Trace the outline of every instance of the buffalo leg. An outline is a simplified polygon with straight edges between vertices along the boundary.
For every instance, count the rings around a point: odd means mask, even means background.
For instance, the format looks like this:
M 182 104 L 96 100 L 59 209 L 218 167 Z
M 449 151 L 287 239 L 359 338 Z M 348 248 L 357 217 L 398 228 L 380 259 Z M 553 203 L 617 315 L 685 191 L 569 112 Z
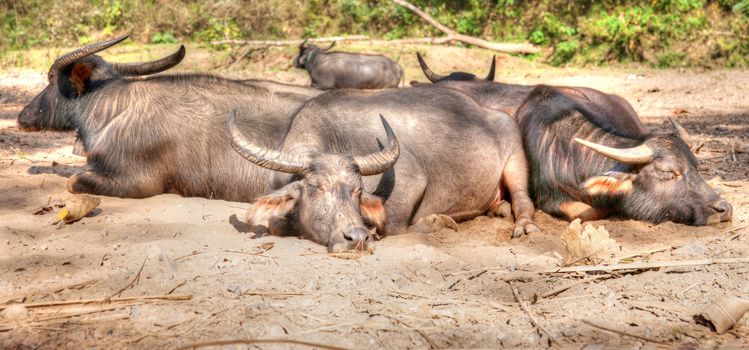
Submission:
M 512 237 L 516 238 L 528 233 L 541 231 L 533 222 L 533 218 L 535 210 L 532 200 L 530 198 L 528 190 L 528 167 L 525 155 L 522 149 L 516 149 L 509 158 L 503 170 L 502 175 L 503 181 L 509 192 L 511 199 L 512 211 L 515 217 L 515 226 Z
M 67 190 L 72 193 L 84 193 L 117 197 L 130 198 L 141 198 L 155 195 L 163 193 L 163 188 L 159 189 L 152 184 L 145 186 L 138 186 L 134 184 L 126 179 L 119 179 L 97 174 L 91 171 L 86 171 L 77 173 L 70 177 L 67 182 Z
M 609 215 L 608 211 L 602 209 L 598 209 L 584 203 L 575 201 L 564 201 L 558 204 L 558 212 L 568 220 L 571 221 L 579 218 L 583 221 L 599 220 L 608 217 Z
M 454 219 L 449 216 L 442 214 L 432 214 L 425 217 L 420 218 L 416 223 L 408 228 L 409 231 L 424 233 L 430 233 L 438 231 L 443 228 L 448 228 L 458 232 L 458 226 Z

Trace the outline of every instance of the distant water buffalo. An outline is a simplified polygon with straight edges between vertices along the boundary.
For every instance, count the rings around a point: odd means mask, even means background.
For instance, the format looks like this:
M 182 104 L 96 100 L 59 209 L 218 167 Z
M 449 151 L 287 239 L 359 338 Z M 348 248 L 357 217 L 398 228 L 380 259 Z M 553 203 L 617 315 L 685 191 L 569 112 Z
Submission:
M 429 68 L 422 55 L 417 52 L 417 59 L 422 70 L 426 77 L 433 83 L 444 81 L 468 81 L 481 80 L 477 76 L 471 73 L 463 72 L 453 72 L 448 75 L 440 75 L 435 73 Z M 496 56 L 493 56 L 489 72 L 483 80 L 493 82 L 495 77 L 496 63 Z
M 371 241 L 367 228 L 375 228 L 378 235 L 403 232 L 411 225 L 422 227 L 430 223 L 456 228 L 455 221 L 465 220 L 484 214 L 494 215 L 499 211 L 504 187 L 509 192 L 516 221 L 513 237 L 539 230 L 532 222 L 534 208 L 527 192 L 527 165 L 517 124 L 504 113 L 488 113 L 464 93 L 428 87 L 369 92 L 350 90 L 332 91 L 311 100 L 297 113 L 282 146 L 274 148 L 259 145 L 249 136 L 230 127 L 235 149 L 254 164 L 277 172 L 274 184 L 277 190 L 256 200 L 248 213 L 248 221 L 252 226 L 269 229 L 273 232 L 297 232 L 326 246 L 331 250 L 366 248 Z M 389 141 L 385 148 L 378 144 L 386 137 Z M 392 129 L 380 116 L 386 116 Z
M 732 220 L 732 206 L 712 190 L 699 173 L 696 159 L 687 145 L 690 139 L 685 129 L 672 119 L 674 134 L 658 135 L 650 133 L 627 101 L 618 96 L 583 87 L 530 86 L 495 83 L 477 79 L 447 79 L 451 74 L 440 80 L 425 70 L 425 75 L 440 89 L 448 88 L 465 92 L 487 109 L 503 111 L 513 116 L 520 127 L 531 170 L 530 190 L 538 209 L 571 220 L 577 218 L 585 220 L 600 219 L 614 214 L 657 223 L 668 220 L 697 226 Z
M 336 43 L 334 42 L 324 50 L 312 44 L 307 45 L 305 40 L 299 47 L 299 54 L 293 61 L 295 68 L 303 68 L 307 70 L 311 79 L 311 86 L 320 89 L 340 89 L 344 88 L 369 89 L 397 88 L 403 76 L 403 70 L 397 63 L 382 55 L 359 54 L 343 52 L 328 52 Z
M 125 40 L 126 36 L 80 48 L 58 58 L 49 69 L 49 85 L 25 107 L 18 119 L 19 128 L 26 130 L 77 128 L 87 153 L 87 169 L 68 178 L 67 187 L 70 192 L 134 198 L 146 197 L 166 193 L 248 202 L 257 196 L 270 190 L 272 172 L 248 163 L 232 149 L 224 131 L 227 112 L 236 110 L 238 127 L 255 142 L 266 147 L 279 147 L 287 132 L 293 115 L 306 101 L 320 93 L 316 90 L 266 82 L 229 80 L 209 75 L 159 75 L 132 78 L 122 72 L 123 65 L 110 63 L 94 54 Z M 156 69 L 142 69 L 138 72 L 155 73 Z M 179 56 L 185 55 L 182 47 Z

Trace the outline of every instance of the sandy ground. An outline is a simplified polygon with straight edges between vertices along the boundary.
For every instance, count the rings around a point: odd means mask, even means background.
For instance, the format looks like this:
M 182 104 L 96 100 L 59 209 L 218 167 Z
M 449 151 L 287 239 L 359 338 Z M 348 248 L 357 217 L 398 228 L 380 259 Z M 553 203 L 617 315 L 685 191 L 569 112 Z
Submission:
M 5 69 L 0 76 L 0 309 L 14 302 L 35 303 L 24 316 L 0 315 L 0 348 L 173 348 L 207 341 L 237 339 L 293 339 L 347 348 L 468 348 L 526 347 L 603 348 L 749 346 L 749 316 L 725 334 L 718 335 L 693 321 L 691 314 L 722 295 L 749 297 L 749 265 L 742 263 L 621 271 L 596 275 L 579 273 L 531 273 L 558 268 L 566 252 L 560 236 L 569 224 L 540 212 L 535 217 L 543 232 L 510 240 L 512 224 L 502 219 L 482 217 L 460 224 L 459 231 L 443 230 L 434 234 L 410 234 L 388 237 L 379 242 L 374 253 L 354 260 L 327 255 L 324 248 L 304 239 L 273 237 L 254 238 L 238 230 L 233 214 L 241 217 L 248 204 L 165 195 L 139 200 L 104 197 L 95 215 L 62 227 L 52 225 L 54 214 L 34 215 L 35 210 L 67 197 L 65 181 L 85 160 L 71 155 L 73 136 L 68 133 L 21 133 L 15 126 L 16 113 L 44 86 L 44 72 Z M 616 218 L 592 223 L 604 226 L 620 246 L 618 263 L 749 257 L 749 154 L 739 152 L 749 141 L 749 100 L 745 96 L 749 71 L 568 70 L 539 67 L 520 59 L 502 58 L 497 81 L 582 85 L 620 94 L 629 100 L 653 130 L 668 131 L 664 117 L 676 115 L 686 128 L 706 142 L 698 152 L 704 177 L 735 206 L 734 222 L 708 227 L 692 227 L 670 223 L 658 225 Z M 229 76 L 266 77 L 303 84 L 306 76 L 295 70 L 267 70 L 255 60 L 232 71 L 218 71 Z M 482 72 L 487 52 L 471 53 L 466 61 L 439 65 L 440 55 L 455 54 L 454 48 L 430 52 L 434 70 L 444 72 L 458 67 Z M 408 60 L 407 80 L 417 79 L 415 61 L 402 57 L 401 64 Z M 541 297 L 547 291 L 585 279 L 555 296 Z M 59 305 L 60 301 L 95 299 L 88 304 Z M 290 344 L 261 344 L 259 348 L 288 348 Z M 512 291 L 529 307 L 525 312 Z M 270 57 L 281 62 L 290 57 Z

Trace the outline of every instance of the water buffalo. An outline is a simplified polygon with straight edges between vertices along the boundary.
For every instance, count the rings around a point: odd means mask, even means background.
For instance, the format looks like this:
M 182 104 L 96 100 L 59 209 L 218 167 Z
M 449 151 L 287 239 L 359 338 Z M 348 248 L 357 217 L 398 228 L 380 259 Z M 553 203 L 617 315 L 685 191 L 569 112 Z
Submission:
M 645 127 L 630 104 L 621 97 L 589 88 L 571 87 L 529 86 L 488 82 L 480 79 L 448 79 L 457 75 L 438 76 L 432 73 L 420 58 L 426 75 L 435 87 L 455 89 L 467 93 L 486 109 L 503 111 L 513 116 L 520 127 L 531 170 L 530 191 L 539 209 L 570 220 L 580 218 L 584 220 L 599 219 L 612 214 L 654 222 L 671 221 L 694 225 L 702 225 L 731 220 L 732 206 L 716 194 L 699 175 L 696 158 L 684 144 L 688 137 L 685 129 L 675 121 L 671 121 L 676 132 L 672 135 L 653 135 Z M 623 148 L 630 152 L 632 147 L 644 155 L 636 159 L 615 157 L 622 152 L 613 149 Z M 590 154 L 594 150 L 601 155 Z
M 420 55 L 416 55 L 426 77 L 433 83 L 440 87 L 459 90 L 473 97 L 482 106 L 489 109 L 503 111 L 517 120 L 517 110 L 525 101 L 535 86 L 531 85 L 510 84 L 493 82 L 496 58 L 493 58 L 487 79 L 480 79 L 471 73 L 455 72 L 445 75 L 434 74 Z M 598 112 L 592 118 L 605 118 L 601 122 L 611 125 L 612 130 L 634 137 L 646 134 L 647 130 L 640 120 L 633 108 L 627 101 L 619 96 L 584 87 L 556 87 L 565 93 L 579 96 L 592 102 Z M 422 83 L 415 83 L 422 85 L 430 85 Z
M 421 54 L 417 52 L 417 59 L 422 70 L 426 77 L 433 83 L 444 81 L 471 81 L 480 80 L 477 76 L 471 73 L 463 72 L 453 72 L 445 76 L 434 73 L 428 66 Z M 483 80 L 486 81 L 493 82 L 495 77 L 496 63 L 496 56 L 493 56 L 489 72 Z
M 271 171 L 249 164 L 232 149 L 224 133 L 226 113 L 231 110 L 237 110 L 237 126 L 255 142 L 268 147 L 278 147 L 286 134 L 294 113 L 308 100 L 320 92 L 309 88 L 289 87 L 268 82 L 234 81 L 214 76 L 198 74 L 176 75 L 158 75 L 132 78 L 122 73 L 121 65 L 109 63 L 94 54 L 120 42 L 127 37 L 119 38 L 90 45 L 59 57 L 49 70 L 49 84 L 20 114 L 18 122 L 21 129 L 30 130 L 72 127 L 78 130 L 88 155 L 86 169 L 68 178 L 67 187 L 70 192 L 135 198 L 146 197 L 169 192 L 184 195 L 240 201 L 248 201 L 270 189 Z
M 312 87 L 322 89 L 339 89 L 344 88 L 369 89 L 396 88 L 403 77 L 403 70 L 397 63 L 382 55 L 357 54 L 344 52 L 328 52 L 336 43 L 334 42 L 324 50 L 312 44 L 306 45 L 306 39 L 299 47 L 299 54 L 294 60 L 294 67 L 307 69 L 310 77 Z
M 402 232 L 412 224 L 420 230 L 434 223 L 455 228 L 455 222 L 487 213 L 493 214 L 499 210 L 504 185 L 512 198 L 512 211 L 517 219 L 513 237 L 539 229 L 533 223 L 534 208 L 527 192 L 527 167 L 519 132 L 514 120 L 502 113 L 488 113 L 462 92 L 430 88 L 411 88 L 376 92 L 338 90 L 321 95 L 311 100 L 297 113 L 280 150 L 259 145 L 249 137 L 230 128 L 236 149 L 251 162 L 277 172 L 274 187 L 279 189 L 255 201 L 247 216 L 250 225 L 281 232 L 290 229 L 336 250 L 368 246 L 371 239 L 364 226 L 370 222 L 379 235 Z M 398 135 L 397 141 L 387 123 L 377 117 L 385 114 Z M 389 145 L 381 151 L 377 141 L 385 136 Z M 378 197 L 385 200 L 384 208 Z
M 699 174 L 697 161 L 686 142 L 688 137 L 684 129 L 675 120 L 671 120 L 676 133 L 666 135 L 646 134 L 631 137 L 632 131 L 621 133 L 607 121 L 596 104 L 584 97 L 567 93 L 557 88 L 542 85 L 535 88 L 517 114 L 531 166 L 531 187 L 535 202 L 542 210 L 569 219 L 580 218 L 584 220 L 599 219 L 612 214 L 659 223 L 665 220 L 697 226 L 732 220 L 732 206 L 713 191 Z

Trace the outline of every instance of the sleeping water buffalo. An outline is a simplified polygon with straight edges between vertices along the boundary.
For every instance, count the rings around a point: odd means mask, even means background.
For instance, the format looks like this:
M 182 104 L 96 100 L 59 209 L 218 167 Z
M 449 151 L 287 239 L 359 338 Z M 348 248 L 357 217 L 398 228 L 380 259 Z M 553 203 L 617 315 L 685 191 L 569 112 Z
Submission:
M 601 113 L 601 109 L 586 97 L 568 93 L 563 90 L 548 86 L 537 86 L 517 113 L 531 165 L 531 187 L 536 203 L 542 210 L 569 219 L 580 218 L 584 220 L 598 219 L 613 214 L 656 223 L 667 221 L 699 226 L 732 220 L 732 206 L 712 190 L 699 173 L 697 161 L 686 142 L 689 138 L 684 129 L 673 119 L 674 134 L 660 135 L 648 133 L 638 134 L 633 130 L 621 130 Z
M 340 89 L 344 88 L 369 89 L 397 88 L 403 76 L 403 70 L 397 63 L 382 55 L 358 54 L 343 52 L 328 52 L 336 43 L 334 42 L 324 50 L 312 44 L 307 45 L 305 40 L 299 47 L 299 54 L 294 60 L 294 67 L 307 69 L 310 77 L 312 87 L 322 89 Z
M 68 179 L 67 187 L 70 192 L 136 198 L 166 193 L 239 201 L 248 201 L 269 190 L 272 172 L 248 163 L 232 149 L 224 133 L 226 116 L 230 110 L 237 110 L 237 126 L 257 144 L 267 147 L 279 147 L 286 134 L 294 114 L 307 100 L 320 93 L 314 89 L 293 87 L 266 82 L 234 81 L 203 74 L 176 75 L 130 76 L 157 72 L 151 66 L 167 67 L 158 62 L 144 67 L 109 63 L 94 54 L 125 40 L 126 36 L 80 48 L 58 58 L 50 68 L 48 86 L 19 114 L 18 123 L 23 130 L 74 128 L 78 130 L 87 154 L 87 168 Z M 125 71 L 119 67 L 131 67 Z
M 649 132 L 628 102 L 620 97 L 589 88 L 571 87 L 529 86 L 495 83 L 477 79 L 466 81 L 444 79 L 424 71 L 435 87 L 454 89 L 465 92 L 487 109 L 503 111 L 513 116 L 520 127 L 531 171 L 530 180 L 530 192 L 540 210 L 571 220 L 577 218 L 585 220 L 599 219 L 613 214 L 658 223 L 668 220 L 697 226 L 732 220 L 732 206 L 713 191 L 699 174 L 696 159 L 687 145 L 689 138 L 686 130 L 673 120 L 674 134 L 656 135 Z
M 340 90 L 327 93 L 309 101 L 297 114 L 281 147 L 260 146 L 249 134 L 235 130 L 230 120 L 229 127 L 235 149 L 252 163 L 276 172 L 274 186 L 277 190 L 256 200 L 248 213 L 248 224 L 277 233 L 297 232 L 326 246 L 332 251 L 351 249 L 367 249 L 372 239 L 367 228 L 374 228 L 377 235 L 402 232 L 410 225 L 421 227 L 430 222 L 455 228 L 455 222 L 498 211 L 505 186 L 512 199 L 512 208 L 516 221 L 513 237 L 539 230 L 532 222 L 534 208 L 527 192 L 527 165 L 516 123 L 504 113 L 488 113 L 463 93 L 429 87 L 387 90 L 378 92 Z M 378 143 L 384 136 L 389 142 L 385 148 Z M 381 118 L 380 114 L 387 116 L 392 128 Z

